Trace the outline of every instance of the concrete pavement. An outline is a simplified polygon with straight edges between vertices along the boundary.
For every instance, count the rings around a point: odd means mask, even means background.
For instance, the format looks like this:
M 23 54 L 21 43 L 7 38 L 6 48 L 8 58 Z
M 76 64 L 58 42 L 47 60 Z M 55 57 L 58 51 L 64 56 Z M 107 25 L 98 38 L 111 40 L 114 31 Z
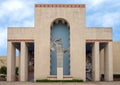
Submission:
M 63 82 L 64 83 L 61 82 L 57 83 L 55 82 L 45 83 L 31 82 L 2 82 L 1 80 L 0 85 L 120 85 L 120 81 L 110 82 L 83 82 L 77 83 L 79 82 L 74 83 L 73 81 L 73 83 Z

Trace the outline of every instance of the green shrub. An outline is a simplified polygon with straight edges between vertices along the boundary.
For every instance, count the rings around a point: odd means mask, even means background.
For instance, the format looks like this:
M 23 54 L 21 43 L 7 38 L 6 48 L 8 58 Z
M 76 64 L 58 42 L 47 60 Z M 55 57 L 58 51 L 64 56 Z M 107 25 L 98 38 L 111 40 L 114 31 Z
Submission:
M 7 74 L 7 67 L 6 66 L 2 66 L 0 69 L 0 73 L 3 74 Z
M 75 80 L 77 79 L 69 80 L 53 80 L 43 79 L 41 80 L 36 80 L 36 82 L 83 82 L 83 80 Z
M 15 71 L 16 75 L 19 75 L 18 71 L 19 69 L 17 66 Z
M 0 78 L 5 78 L 7 76 L 3 74 L 1 76 L 0 74 Z
M 113 77 L 116 78 L 120 78 L 120 74 L 114 74 Z
M 0 74 L 7 74 L 7 67 L 6 66 L 2 66 L 0 69 Z M 18 72 L 19 68 L 17 66 L 15 71 L 16 75 L 18 75 Z
M 113 78 L 120 78 L 120 74 L 113 74 Z M 104 74 L 101 74 L 102 78 L 104 78 Z

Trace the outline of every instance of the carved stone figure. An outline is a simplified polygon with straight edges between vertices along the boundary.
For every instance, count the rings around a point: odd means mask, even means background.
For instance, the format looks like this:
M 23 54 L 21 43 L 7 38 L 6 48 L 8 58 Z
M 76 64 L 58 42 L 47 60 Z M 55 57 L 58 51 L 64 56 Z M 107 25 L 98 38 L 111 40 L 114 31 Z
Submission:
M 87 55 L 86 64 L 86 77 L 87 81 L 91 81 L 92 79 L 92 62 L 89 55 L 88 57 Z
M 62 40 L 60 38 L 58 39 L 54 39 L 51 43 L 51 51 L 54 51 L 56 53 L 57 59 L 57 67 L 63 67 L 63 57 L 65 52 L 69 51 L 69 49 L 65 49 L 62 44 Z

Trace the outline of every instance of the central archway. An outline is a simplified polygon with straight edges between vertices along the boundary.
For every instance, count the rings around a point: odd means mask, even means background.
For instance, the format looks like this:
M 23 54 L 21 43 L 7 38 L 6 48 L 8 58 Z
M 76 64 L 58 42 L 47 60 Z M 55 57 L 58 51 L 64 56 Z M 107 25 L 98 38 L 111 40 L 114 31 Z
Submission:
M 70 27 L 68 23 L 65 19 L 57 19 L 55 20 L 54 20 L 51 26 L 51 41 L 55 39 L 61 39 L 63 46 L 63 48 L 68 49 L 70 48 Z M 64 52 L 63 63 L 63 75 L 70 75 L 70 54 L 71 53 L 67 52 L 65 54 Z M 51 52 L 50 58 L 51 56 L 50 65 L 50 75 L 57 75 L 57 58 L 56 53 L 51 51 L 50 54 Z

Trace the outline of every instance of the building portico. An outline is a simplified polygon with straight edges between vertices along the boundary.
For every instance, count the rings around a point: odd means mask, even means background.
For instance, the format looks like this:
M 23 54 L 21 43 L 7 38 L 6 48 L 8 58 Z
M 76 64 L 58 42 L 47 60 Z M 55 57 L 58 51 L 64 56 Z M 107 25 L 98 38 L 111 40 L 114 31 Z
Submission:
M 104 50 L 104 69 L 105 67 L 104 72 L 105 79 L 103 80 L 108 81 L 112 81 L 113 79 L 113 74 L 110 74 L 114 72 L 109 73 L 107 72 L 112 71 L 114 71 L 110 69 L 114 66 L 111 64 L 113 62 L 111 61 L 105 60 L 109 57 L 111 60 L 113 59 L 109 56 L 107 55 L 112 55 L 112 50 L 110 51 L 109 52 L 110 53 L 106 52 L 105 48 L 106 50 L 107 49 L 107 51 L 110 49 L 111 49 L 113 48 L 109 48 L 108 50 L 107 47 L 109 43 L 110 45 L 111 43 L 110 47 L 112 47 L 112 44 L 111 41 L 103 41 L 105 42 L 101 41 L 87 41 L 86 45 L 87 43 L 90 47 L 91 48 L 85 48 L 87 49 L 91 49 L 92 53 L 91 51 L 92 65 L 92 79 L 95 81 L 100 81 L 101 79 L 101 74 L 100 70 L 101 72 L 100 65 L 102 65 L 101 61 L 100 63 L 101 59 L 100 61 L 101 54 L 100 51 L 103 50 Z M 109 76 L 107 75 L 112 76 L 108 78 L 107 76 Z M 88 52 L 88 57 L 90 55 Z M 110 63 L 109 64 L 106 65 L 106 63 Z M 85 46 L 88 47 L 87 45 Z M 109 69 L 107 68 L 110 67 Z
M 36 4 L 35 7 L 35 27 L 9 27 L 8 32 L 8 47 L 7 68 L 8 66 L 7 75 L 7 81 L 15 81 L 15 65 L 16 49 L 20 50 L 19 51 L 19 81 L 28 81 L 29 79 L 29 64 L 31 64 L 30 60 L 32 60 L 30 56 L 32 56 L 32 51 L 34 55 L 33 63 L 34 61 L 34 73 L 33 71 L 34 76 L 34 78 L 33 76 L 34 81 L 42 79 L 66 80 L 77 79 L 87 81 L 87 80 L 96 81 L 101 81 L 101 77 L 100 66 L 101 65 L 100 61 L 101 54 L 101 50 L 104 50 L 104 80 L 107 81 L 113 81 L 113 74 L 112 43 L 112 30 L 110 27 L 106 28 L 87 28 L 85 25 L 85 9 L 86 9 L 84 4 L 65 4 L 67 5 L 61 4 Z M 57 54 L 55 49 L 51 48 L 51 42 L 55 40 L 56 39 L 61 39 L 61 44 L 57 42 L 52 46 L 54 47 L 58 44 L 63 46 L 63 48 L 62 49 L 58 48 L 57 49 L 59 53 Z M 91 64 L 91 68 L 87 70 L 87 63 Z M 89 61 L 85 61 L 88 59 L 89 57 Z M 88 77 L 89 74 L 90 80 Z
M 29 78 L 28 73 L 29 75 L 28 71 L 29 73 L 28 68 L 29 70 L 28 65 L 29 67 L 28 63 L 29 64 L 28 62 L 30 57 L 29 51 L 34 50 L 31 46 L 33 45 L 29 46 L 31 42 L 32 43 L 34 42 L 32 41 L 26 41 L 28 42 L 24 41 L 21 40 L 21 42 L 19 41 L 9 41 L 8 44 L 8 49 L 9 47 L 8 52 L 8 56 L 10 56 L 7 61 L 9 61 L 10 62 L 9 60 L 11 59 L 11 63 L 8 63 L 8 66 L 12 66 L 11 67 L 7 69 L 11 69 L 11 73 L 10 70 L 7 70 L 9 74 L 6 76 L 8 76 L 7 79 L 9 81 L 15 81 L 16 79 L 15 80 L 16 76 L 15 71 L 16 67 L 15 69 L 16 63 L 15 59 L 16 57 L 16 49 L 18 49 L 19 53 L 19 68 L 18 66 L 19 70 L 19 79 L 17 80 L 22 81 L 28 81 L 28 76 Z

